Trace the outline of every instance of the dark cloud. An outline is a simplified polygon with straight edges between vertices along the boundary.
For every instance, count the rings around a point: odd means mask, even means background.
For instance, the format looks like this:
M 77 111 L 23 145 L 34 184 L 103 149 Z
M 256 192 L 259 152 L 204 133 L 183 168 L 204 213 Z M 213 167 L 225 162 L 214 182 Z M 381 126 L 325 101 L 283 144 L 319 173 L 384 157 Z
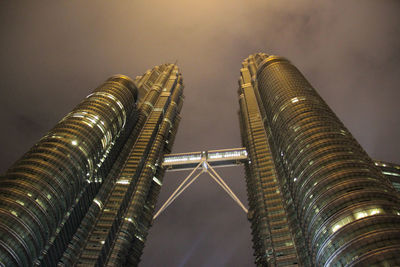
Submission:
M 400 30 L 399 3 L 395 1 L 333 1 L 322 3 L 309 0 L 299 1 L 264 1 L 260 0 L 240 1 L 192 1 L 172 0 L 168 1 L 98 1 L 94 2 L 66 1 L 62 3 L 50 1 L 17 3 L 4 0 L 0 5 L 0 86 L 1 160 L 0 171 L 4 172 L 7 168 L 86 95 L 109 76 L 119 72 L 133 77 L 156 65 L 177 60 L 184 77 L 186 99 L 182 113 L 183 117 L 174 148 L 175 152 L 194 151 L 240 146 L 237 113 L 237 82 L 241 61 L 251 53 L 262 51 L 287 57 L 300 69 L 372 157 L 399 163 L 400 144 L 397 139 L 400 134 L 399 99 L 400 67 Z M 156 220 L 149 236 L 142 262 L 143 266 L 179 266 L 184 263 L 188 266 L 249 266 L 253 260 L 249 224 L 240 209 L 205 175 L 191 187 Z M 243 172 L 221 170 L 223 176 L 242 200 L 246 199 Z M 164 201 L 183 177 L 179 172 L 166 176 L 159 203 Z

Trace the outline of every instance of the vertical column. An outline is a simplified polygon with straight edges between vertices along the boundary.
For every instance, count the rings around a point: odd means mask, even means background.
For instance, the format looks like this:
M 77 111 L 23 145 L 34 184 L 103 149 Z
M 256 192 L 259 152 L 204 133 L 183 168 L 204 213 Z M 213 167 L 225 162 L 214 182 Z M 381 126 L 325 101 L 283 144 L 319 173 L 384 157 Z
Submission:
M 176 129 L 172 129 L 179 119 L 183 87 L 181 75 L 174 64 L 165 64 L 154 68 L 136 79 L 136 83 L 139 87 L 139 93 L 145 94 L 139 97 L 138 110 L 139 114 L 137 123 L 123 149 L 125 155 L 121 155 L 113 167 L 112 174 L 101 189 L 83 222 L 58 266 L 67 266 L 71 265 L 84 266 L 122 265 L 127 263 L 134 264 L 139 262 L 147 232 L 151 224 L 151 220 L 162 179 L 163 172 L 161 168 L 161 164 L 165 149 L 170 149 L 169 141 L 173 139 Z
M 255 66 L 254 57 L 252 62 L 245 61 L 241 70 L 241 77 L 239 81 L 240 86 L 239 93 L 241 132 L 243 143 L 246 147 L 249 154 L 250 161 L 245 164 L 246 170 L 246 179 L 250 209 L 248 216 L 252 224 L 252 232 L 256 259 L 255 263 L 259 266 L 295 266 L 301 263 L 297 253 L 291 226 L 290 226 L 288 213 L 285 208 L 285 199 L 280 185 L 277 178 L 276 167 L 270 149 L 268 142 L 268 134 L 264 127 L 263 122 L 262 110 L 258 107 L 254 80 L 252 80 L 252 72 L 255 73 Z

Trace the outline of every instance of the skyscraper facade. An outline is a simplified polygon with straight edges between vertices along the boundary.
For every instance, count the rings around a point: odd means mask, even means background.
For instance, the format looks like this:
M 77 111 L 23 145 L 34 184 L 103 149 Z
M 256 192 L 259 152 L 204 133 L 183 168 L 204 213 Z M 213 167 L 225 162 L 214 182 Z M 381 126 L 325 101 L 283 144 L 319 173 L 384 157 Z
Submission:
M 111 77 L 68 114 L 0 178 L 0 266 L 138 266 L 149 228 L 152 223 L 156 201 L 163 181 L 163 157 L 170 153 L 180 120 L 180 113 L 183 103 L 183 81 L 177 66 L 173 64 L 162 64 L 133 79 L 121 74 Z M 400 165 L 372 160 L 298 70 L 287 59 L 260 53 L 249 56 L 243 63 L 239 83 L 240 126 L 243 148 L 239 149 L 244 156 L 245 166 L 249 205 L 247 216 L 251 223 L 255 261 L 257 266 L 387 266 L 400 265 L 400 196 Z M 199 160 L 205 158 L 206 152 L 200 152 Z
M 249 161 L 246 165 L 246 178 L 249 202 L 249 210 L 248 217 L 251 223 L 255 255 L 257 265 L 264 266 L 395 266 L 400 264 L 400 205 L 399 196 L 388 177 L 398 177 L 396 166 L 382 166 L 383 163 L 374 163 L 302 74 L 287 59 L 260 53 L 249 56 L 243 63 L 239 83 L 240 120 L 242 141 L 249 154 Z
M 156 199 L 162 182 L 163 172 L 161 165 L 164 153 L 170 152 L 180 119 L 179 113 L 183 103 L 183 87 L 182 78 L 176 65 L 172 64 L 165 64 L 156 67 L 133 80 L 123 75 L 113 76 L 88 96 L 20 159 L 12 166 L 0 180 L 0 266 L 30 266 L 34 265 L 51 266 L 99 266 L 135 265 L 139 261 L 147 231 L 151 224 Z

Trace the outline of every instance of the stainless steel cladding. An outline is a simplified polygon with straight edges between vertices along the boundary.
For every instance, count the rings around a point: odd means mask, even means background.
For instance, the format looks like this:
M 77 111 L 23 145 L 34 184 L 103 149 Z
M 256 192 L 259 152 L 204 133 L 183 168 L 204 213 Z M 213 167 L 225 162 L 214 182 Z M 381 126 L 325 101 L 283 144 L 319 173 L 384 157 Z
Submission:
M 266 156 L 259 156 L 260 151 L 271 153 L 277 180 L 275 185 L 282 196 L 285 212 L 289 218 L 287 226 L 291 231 L 292 239 L 296 245 L 298 257 L 303 265 L 324 266 L 341 266 L 348 265 L 369 266 L 375 264 L 399 265 L 400 241 L 400 209 L 399 196 L 390 182 L 382 173 L 341 122 L 296 67 L 284 58 L 259 53 L 251 56 L 244 61 L 241 82 L 241 103 L 246 98 L 246 87 L 256 100 L 252 104 L 257 111 L 252 115 L 241 105 L 241 121 L 249 121 L 256 117 L 262 124 L 261 132 L 268 140 L 268 144 L 254 147 L 257 131 L 245 127 L 246 123 L 242 123 L 242 134 L 244 142 L 255 159 L 262 159 Z M 291 253 L 276 253 L 280 248 L 278 239 L 274 238 L 273 229 L 271 233 L 253 235 L 258 244 L 270 240 L 272 252 L 259 252 L 258 257 L 277 262 Z M 258 178 L 261 168 L 255 161 L 248 165 L 248 188 L 257 188 L 253 184 L 262 178 Z M 272 222 L 268 219 L 266 225 L 260 225 L 260 218 L 268 218 L 273 210 L 268 208 L 263 216 L 252 219 L 253 228 L 270 229 Z M 257 198 L 265 204 L 269 201 L 264 192 L 271 188 L 267 186 L 258 190 L 264 193 L 264 197 Z

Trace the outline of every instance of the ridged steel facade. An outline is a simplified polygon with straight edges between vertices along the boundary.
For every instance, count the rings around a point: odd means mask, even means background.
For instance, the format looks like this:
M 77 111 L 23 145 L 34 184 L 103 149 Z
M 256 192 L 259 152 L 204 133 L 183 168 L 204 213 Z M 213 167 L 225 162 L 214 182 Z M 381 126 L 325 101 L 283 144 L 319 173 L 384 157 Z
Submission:
M 259 53 L 250 56 L 244 61 L 239 82 L 241 132 L 244 145 L 248 150 L 250 160 L 246 167 L 246 177 L 249 199 L 249 218 L 251 222 L 256 260 L 256 264 L 262 266 L 364 266 L 379 265 L 392 266 L 400 264 L 400 208 L 399 195 L 392 185 L 314 89 L 294 66 L 284 58 Z
M 74 265 L 91 266 L 134 264 L 139 262 L 148 229 L 151 225 L 154 207 L 161 184 L 163 173 L 160 163 L 164 154 L 170 152 L 180 119 L 179 113 L 183 102 L 183 89 L 182 78 L 176 65 L 172 64 L 165 64 L 156 67 L 133 80 L 123 75 L 111 77 L 84 100 L 18 161 L 0 179 L 0 266 L 30 266 L 34 265 L 51 266 L 69 266 Z

